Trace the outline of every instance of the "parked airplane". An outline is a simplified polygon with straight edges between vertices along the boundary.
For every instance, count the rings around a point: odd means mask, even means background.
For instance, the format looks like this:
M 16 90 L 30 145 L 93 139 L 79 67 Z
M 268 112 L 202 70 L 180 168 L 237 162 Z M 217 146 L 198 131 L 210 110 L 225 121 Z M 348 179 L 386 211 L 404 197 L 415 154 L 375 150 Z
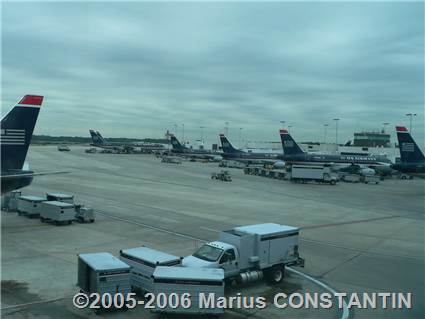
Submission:
M 129 153 L 133 151 L 134 149 L 134 145 L 126 143 L 116 143 L 106 142 L 106 141 L 98 131 L 94 132 L 96 131 L 90 129 L 89 131 L 92 139 L 92 143 L 90 145 L 101 148 L 113 150 L 122 153 Z
M 304 152 L 295 141 L 286 129 L 281 129 L 280 133 L 283 149 L 283 158 L 286 162 L 297 163 L 301 162 L 324 163 L 333 163 L 335 168 L 339 169 L 354 164 L 360 165 L 364 167 L 385 169 L 383 167 L 390 167 L 391 162 L 387 157 L 380 155 L 349 155 L 337 154 L 335 155 L 315 153 L 311 154 Z
M 219 153 L 207 150 L 202 149 L 196 150 L 189 148 L 181 144 L 176 137 L 172 134 L 171 133 L 170 137 L 172 148 L 171 152 L 177 155 L 178 155 L 190 158 L 198 158 L 211 160 L 218 161 L 222 160 L 222 156 Z
M 424 155 L 406 128 L 401 126 L 397 126 L 396 129 L 400 152 L 401 159 L 400 163 L 393 164 L 392 168 L 401 172 L 412 176 L 425 177 L 425 157 Z
M 36 173 L 24 167 L 25 160 L 31 140 L 33 132 L 38 116 L 41 105 L 43 101 L 43 96 L 31 95 L 25 95 L 14 108 L 1 119 L 1 136 L 0 140 L 1 150 L 1 194 L 6 193 L 29 185 L 32 181 L 34 176 L 48 175 L 62 173 L 66 172 L 54 172 Z
M 230 142 L 224 134 L 219 135 L 222 146 L 223 154 L 223 158 L 229 160 L 233 160 L 243 162 L 245 162 L 249 164 L 253 164 L 257 163 L 262 164 L 271 164 L 275 166 L 275 168 L 280 168 L 284 166 L 284 162 L 282 160 L 282 155 L 277 153 L 268 153 L 250 152 L 246 152 L 235 148 Z

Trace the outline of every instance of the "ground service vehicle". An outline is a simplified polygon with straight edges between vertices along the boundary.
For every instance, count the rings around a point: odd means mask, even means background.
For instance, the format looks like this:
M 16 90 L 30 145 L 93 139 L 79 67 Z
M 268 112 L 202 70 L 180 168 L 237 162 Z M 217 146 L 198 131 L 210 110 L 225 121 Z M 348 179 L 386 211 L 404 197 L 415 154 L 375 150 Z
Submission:
M 238 283 L 244 283 L 260 279 L 264 276 L 272 283 L 277 283 L 281 282 L 284 276 L 285 266 L 304 266 L 304 259 L 299 257 L 298 246 L 299 229 L 295 227 L 276 224 L 274 223 L 266 223 L 240 227 L 221 232 L 219 236 L 219 240 L 207 243 L 198 249 L 194 254 L 183 259 L 182 266 L 187 267 L 222 268 L 227 282 L 231 282 L 235 279 Z
M 291 174 L 291 181 L 305 183 L 309 181 L 314 181 L 320 183 L 328 183 L 334 186 L 338 180 L 336 176 L 332 175 L 330 166 L 316 165 L 292 165 Z
M 230 174 L 227 170 L 223 170 L 217 173 L 215 172 L 214 171 L 211 175 L 211 179 L 215 179 L 223 181 L 232 181 L 232 179 Z

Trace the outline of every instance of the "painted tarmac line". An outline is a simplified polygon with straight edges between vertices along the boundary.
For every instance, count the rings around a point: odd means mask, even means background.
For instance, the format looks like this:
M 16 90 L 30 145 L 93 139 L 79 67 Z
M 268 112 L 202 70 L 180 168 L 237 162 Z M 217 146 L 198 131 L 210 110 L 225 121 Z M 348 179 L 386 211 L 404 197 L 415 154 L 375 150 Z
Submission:
M 65 297 L 61 297 L 47 300 L 43 300 L 26 303 L 22 304 L 14 305 L 3 307 L 0 310 L 3 311 L 25 307 L 41 304 L 51 303 L 63 300 L 69 298 L 73 297 L 71 296 L 67 296 Z
M 331 227 L 348 225 L 361 223 L 365 223 L 375 221 L 397 218 L 402 217 L 398 215 L 392 215 L 390 216 L 386 216 L 373 218 L 357 220 L 341 222 L 314 225 L 308 226 L 304 226 L 300 227 L 301 230 L 310 229 L 322 228 L 327 227 Z
M 287 270 L 300 276 L 312 282 L 326 290 L 330 292 L 335 296 L 338 292 L 324 283 L 308 275 L 301 272 L 290 267 L 286 267 Z M 343 319 L 348 319 L 350 314 L 349 311 L 348 306 L 345 300 L 343 300 L 343 309 L 342 314 L 340 318 Z

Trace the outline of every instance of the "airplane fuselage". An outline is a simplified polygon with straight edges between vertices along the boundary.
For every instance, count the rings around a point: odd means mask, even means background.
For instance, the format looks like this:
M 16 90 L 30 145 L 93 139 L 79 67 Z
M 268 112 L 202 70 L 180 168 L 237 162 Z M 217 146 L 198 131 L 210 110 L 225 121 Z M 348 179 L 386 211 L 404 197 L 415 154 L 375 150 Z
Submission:
M 284 155 L 283 160 L 290 163 L 293 162 L 302 162 L 323 163 L 346 164 L 356 164 L 370 166 L 375 166 L 390 165 L 391 161 L 384 156 L 364 155 L 338 155 L 318 154 L 314 154 L 302 153 L 304 154 Z
M 33 177 L 32 176 L 28 176 L 28 174 L 33 174 L 33 171 L 25 170 L 9 170 L 5 171 L 1 171 L 1 193 L 2 194 L 30 185 L 33 179 Z M 26 174 L 26 176 L 24 176 L 20 177 L 21 174 Z

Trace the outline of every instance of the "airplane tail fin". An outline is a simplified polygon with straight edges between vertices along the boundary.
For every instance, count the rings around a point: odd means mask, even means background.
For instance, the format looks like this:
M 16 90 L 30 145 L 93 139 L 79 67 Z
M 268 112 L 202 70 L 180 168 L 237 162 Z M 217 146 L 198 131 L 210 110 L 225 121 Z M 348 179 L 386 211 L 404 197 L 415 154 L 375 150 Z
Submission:
M 425 161 L 425 157 L 424 155 L 406 128 L 402 126 L 396 126 L 396 129 L 399 146 L 401 159 L 401 162 L 407 163 L 412 162 L 421 162 Z
M 106 142 L 102 135 L 101 135 L 99 131 L 96 131 L 96 135 L 97 135 L 101 142 L 101 143 L 105 144 Z
M 171 143 L 174 150 L 182 150 L 186 149 L 186 147 L 182 145 L 181 144 L 177 138 L 173 135 L 170 135 Z
M 36 95 L 25 95 L 14 108 L 1 119 L 1 137 L 0 141 L 1 147 L 1 169 L 2 171 L 10 169 L 22 169 L 24 164 L 25 160 L 39 112 L 44 97 Z
M 103 139 L 100 137 L 99 136 L 95 131 L 90 129 L 89 131 L 92 139 L 93 144 L 95 145 L 99 145 L 103 144 Z
M 281 129 L 280 132 L 281 140 L 283 148 L 283 151 L 284 155 L 290 155 L 303 154 L 304 152 L 299 146 L 286 129 Z
M 220 141 L 222 145 L 222 149 L 224 153 L 239 153 L 243 152 L 239 150 L 233 147 L 233 146 L 224 134 L 220 134 L 219 137 L 220 137 Z

